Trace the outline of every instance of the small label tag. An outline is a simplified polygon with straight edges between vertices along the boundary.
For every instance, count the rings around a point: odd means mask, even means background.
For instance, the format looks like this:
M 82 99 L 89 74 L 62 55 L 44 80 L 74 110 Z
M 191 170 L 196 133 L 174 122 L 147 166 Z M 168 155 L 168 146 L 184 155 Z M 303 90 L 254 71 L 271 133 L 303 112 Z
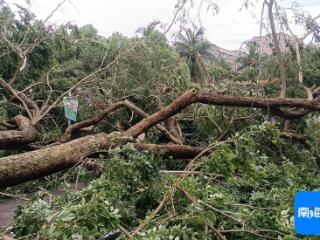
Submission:
M 77 97 L 64 97 L 63 101 L 64 105 L 64 107 L 65 117 L 71 121 L 76 122 L 77 117 L 78 105 L 78 101 Z
M 297 234 L 304 235 L 320 235 L 320 192 L 309 192 L 299 192 L 295 194 L 294 201 L 294 214 L 295 230 Z

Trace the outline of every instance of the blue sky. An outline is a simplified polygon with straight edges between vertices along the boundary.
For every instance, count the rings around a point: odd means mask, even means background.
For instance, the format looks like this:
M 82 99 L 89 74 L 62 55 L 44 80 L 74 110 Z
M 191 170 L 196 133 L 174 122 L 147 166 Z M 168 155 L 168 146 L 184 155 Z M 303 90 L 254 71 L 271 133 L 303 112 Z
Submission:
M 61 9 L 50 19 L 51 23 L 58 24 L 69 21 L 77 23 L 79 25 L 91 24 L 95 26 L 101 35 L 108 36 L 114 32 L 118 31 L 128 36 L 134 36 L 136 29 L 140 26 L 144 26 L 156 19 L 168 24 L 173 16 L 173 11 L 176 0 L 73 0 L 65 3 Z M 229 49 L 238 49 L 242 42 L 259 34 L 259 26 L 258 22 L 261 9 L 260 5 L 249 10 L 239 10 L 243 4 L 243 0 L 213 0 L 220 7 L 220 12 L 214 16 L 208 13 L 203 13 L 201 21 L 206 30 L 206 37 L 212 42 L 222 47 Z M 45 18 L 57 5 L 62 0 L 30 0 L 31 4 L 31 10 L 40 18 Z M 320 14 L 320 0 L 295 0 L 314 16 Z M 289 0 L 278 0 L 279 5 L 288 6 L 293 2 Z M 24 4 L 25 0 L 7 0 L 14 3 Z M 193 15 L 194 22 L 197 22 L 195 11 Z

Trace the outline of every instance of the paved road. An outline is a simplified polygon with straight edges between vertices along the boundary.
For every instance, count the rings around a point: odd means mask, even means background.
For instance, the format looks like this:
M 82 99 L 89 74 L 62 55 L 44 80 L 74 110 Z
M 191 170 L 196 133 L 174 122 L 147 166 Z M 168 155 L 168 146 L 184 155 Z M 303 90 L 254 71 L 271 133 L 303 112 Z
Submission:
M 6 227 L 9 223 L 10 224 L 13 218 L 15 209 L 17 208 L 17 206 L 22 204 L 26 201 L 23 200 L 15 199 L 5 199 L 7 200 L 0 201 L 0 232 L 1 230 L 1 229 Z
M 3 228 L 4 228 L 8 226 L 12 221 L 14 216 L 14 213 L 18 205 L 24 204 L 28 201 L 20 199 L 3 199 L 5 200 L 0 200 L 0 233 Z M 59 189 L 52 192 L 50 193 L 56 196 L 63 195 L 64 192 L 63 189 Z M 85 184 L 81 183 L 78 183 L 77 189 L 79 190 L 85 187 Z M 71 190 L 75 190 L 75 184 L 71 184 Z M 32 199 L 32 195 L 29 195 L 25 197 L 28 199 Z

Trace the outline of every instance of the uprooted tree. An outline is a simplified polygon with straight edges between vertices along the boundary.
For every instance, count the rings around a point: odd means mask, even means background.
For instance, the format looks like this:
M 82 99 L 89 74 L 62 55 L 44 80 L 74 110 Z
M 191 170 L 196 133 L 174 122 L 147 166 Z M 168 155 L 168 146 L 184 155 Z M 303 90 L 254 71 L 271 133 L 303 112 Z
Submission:
M 285 9 L 280 8 L 274 0 L 264 1 L 261 19 L 266 17 L 274 42 L 274 54 L 270 56 L 259 55 L 258 46 L 248 45 L 249 51 L 239 56 L 240 72 L 233 72 L 223 60 L 211 55 L 207 48 L 211 44 L 205 40 L 200 27 L 201 37 L 197 38 L 197 33 L 183 27 L 175 45 L 181 57 L 168 42 L 165 35 L 156 29 L 158 25 L 157 21 L 144 28 L 142 38 L 127 38 L 119 34 L 106 38 L 99 36 L 94 28 L 90 25 L 79 28 L 75 25 L 68 24 L 57 27 L 36 19 L 26 8 L 18 7 L 19 19 L 5 2 L 0 2 L 0 74 L 0 128 L 0 188 L 4 188 L 47 176 L 86 162 L 88 157 L 101 151 L 111 151 L 130 142 L 135 150 L 156 152 L 174 159 L 189 159 L 183 163 L 184 169 L 180 171 L 159 171 L 165 175 L 179 175 L 178 180 L 161 189 L 162 193 L 167 189 L 163 199 L 148 208 L 152 213 L 140 224 L 128 217 L 134 227 L 130 233 L 126 231 L 112 214 L 111 221 L 117 222 L 116 227 L 128 238 L 133 238 L 141 232 L 170 200 L 174 210 L 167 210 L 171 218 L 175 218 L 174 195 L 183 196 L 182 209 L 187 203 L 204 209 L 208 209 L 227 218 L 239 228 L 227 230 L 230 224 L 226 223 L 226 228 L 217 229 L 201 219 L 198 223 L 206 236 L 212 234 L 218 239 L 226 239 L 224 235 L 233 234 L 232 230 L 263 238 L 269 229 L 252 230 L 245 228 L 245 223 L 227 212 L 215 208 L 203 201 L 198 192 L 194 191 L 195 196 L 183 187 L 200 184 L 187 181 L 189 176 L 206 175 L 205 181 L 210 186 L 212 178 L 226 178 L 230 176 L 261 179 L 247 172 L 242 172 L 242 167 L 250 165 L 250 171 L 264 167 L 260 161 L 255 168 L 241 159 L 249 159 L 251 155 L 261 159 L 270 157 L 259 153 L 265 151 L 270 153 L 268 144 L 272 142 L 276 154 L 282 154 L 279 138 L 296 142 L 303 146 L 306 156 L 313 155 L 320 162 L 315 127 L 306 130 L 301 126 L 317 124 L 309 119 L 318 118 L 320 109 L 320 96 L 319 73 L 308 70 L 319 68 L 319 48 L 315 45 L 305 47 L 301 41 L 310 35 L 319 40 L 319 26 L 316 18 L 303 14 L 296 9 L 294 16 L 307 32 L 301 39 L 293 34 Z M 79 121 L 68 126 L 64 118 L 62 99 L 70 93 L 80 100 Z M 292 42 L 288 42 L 288 52 L 281 50 L 277 34 L 277 24 L 294 37 Z M 218 154 L 217 161 L 224 159 L 219 167 L 211 162 L 199 172 L 193 164 L 201 157 L 214 158 L 212 154 Z M 266 133 L 267 145 L 256 149 L 252 147 L 254 141 L 252 137 L 242 139 L 243 135 L 256 133 Z M 104 184 L 114 177 L 111 170 L 92 184 L 93 188 Z M 188 1 L 177 1 L 174 23 L 180 11 L 184 10 Z M 22 236 L 34 231 L 24 230 L 21 218 L 18 233 Z M 246 152 L 244 157 L 239 149 L 241 144 L 257 152 Z M 288 233 L 269 230 L 272 239 Z M 247 129 L 264 122 L 271 122 L 257 129 L 247 132 Z M 240 81 L 232 81 L 227 78 L 237 74 Z M 240 161 L 239 166 L 230 165 L 230 159 Z M 220 173 L 205 172 L 212 168 L 211 163 Z M 178 225 L 173 225 L 180 231 L 192 231 Z M 43 231 L 40 235 L 54 237 L 53 233 Z M 183 33 L 194 35 L 189 43 Z M 155 179 L 147 179 L 143 186 L 154 183 Z M 92 196 L 90 187 L 83 196 Z M 134 186 L 134 193 L 145 190 Z M 273 165 L 268 165 L 268 174 L 272 172 Z M 152 231 L 145 233 L 152 239 Z M 129 151 L 131 158 L 136 156 Z

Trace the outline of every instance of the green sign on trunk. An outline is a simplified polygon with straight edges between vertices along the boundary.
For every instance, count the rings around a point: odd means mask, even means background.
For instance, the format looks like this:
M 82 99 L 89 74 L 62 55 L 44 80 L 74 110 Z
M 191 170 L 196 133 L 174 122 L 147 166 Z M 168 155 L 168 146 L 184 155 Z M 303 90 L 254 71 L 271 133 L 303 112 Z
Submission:
M 65 115 L 66 118 L 71 121 L 76 122 L 77 117 L 78 105 L 78 101 L 77 97 L 64 97 L 63 101 L 64 105 L 64 109 Z

